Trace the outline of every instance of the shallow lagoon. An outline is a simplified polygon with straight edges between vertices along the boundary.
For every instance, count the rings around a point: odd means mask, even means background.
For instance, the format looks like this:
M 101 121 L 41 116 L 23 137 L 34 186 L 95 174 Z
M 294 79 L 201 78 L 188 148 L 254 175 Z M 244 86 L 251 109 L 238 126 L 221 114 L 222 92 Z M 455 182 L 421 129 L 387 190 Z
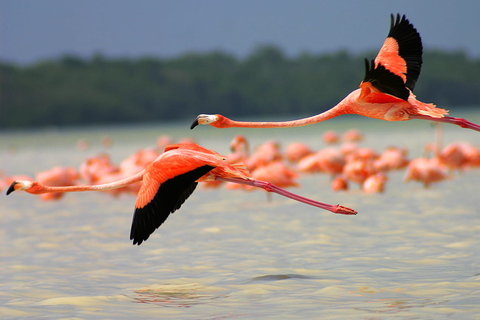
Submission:
M 0 204 L 1 273 L 0 317 L 34 319 L 50 318 L 119 319 L 147 318 L 176 319 L 246 319 L 259 318 L 304 319 L 313 318 L 334 319 L 480 319 L 480 220 L 479 197 L 480 169 L 454 174 L 454 179 L 426 189 L 413 182 L 406 184 L 402 181 L 403 171 L 390 174 L 385 194 L 365 195 L 354 185 L 348 193 L 335 193 L 330 190 L 330 178 L 324 175 L 303 175 L 300 180 L 301 187 L 291 191 L 320 201 L 352 207 L 360 213 L 356 217 L 336 215 L 274 195 L 269 202 L 264 191 L 247 192 L 223 189 L 207 190 L 200 186 L 184 205 L 141 246 L 133 246 L 128 238 L 135 198 L 126 194 L 116 199 L 106 194 L 89 193 L 69 194 L 58 202 L 43 202 L 35 196 L 18 193 L 2 197 Z M 177 139 L 187 136 L 194 137 L 202 145 L 225 154 L 234 135 L 243 132 L 254 147 L 268 139 L 279 140 L 284 147 L 291 141 L 304 141 L 316 150 L 324 146 L 320 138 L 324 131 L 333 129 L 341 132 L 353 127 L 364 131 L 365 141 L 361 144 L 381 151 L 389 145 L 407 147 L 411 158 L 420 156 L 426 143 L 433 142 L 434 128 L 426 122 L 390 123 L 352 116 L 336 119 L 315 126 L 278 130 L 250 130 L 199 128 L 189 132 L 187 123 L 154 126 L 5 133 L 1 134 L 1 168 L 6 175 L 31 174 L 58 165 L 78 167 L 82 160 L 103 150 L 99 141 L 105 135 L 112 137 L 114 144 L 108 151 L 116 163 L 138 149 L 154 145 L 158 135 L 168 134 Z M 479 146 L 480 133 L 445 125 L 444 143 L 463 140 Z M 74 145 L 79 138 L 90 140 L 92 148 L 78 152 Z M 479 123 L 480 115 L 459 114 Z

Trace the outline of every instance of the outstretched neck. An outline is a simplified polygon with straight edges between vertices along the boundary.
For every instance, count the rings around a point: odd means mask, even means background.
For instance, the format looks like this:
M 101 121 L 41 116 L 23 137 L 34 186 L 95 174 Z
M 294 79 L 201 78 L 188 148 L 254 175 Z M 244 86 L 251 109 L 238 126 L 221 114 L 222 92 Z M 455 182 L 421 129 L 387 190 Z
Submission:
M 113 182 L 104 184 L 94 185 L 86 185 L 64 186 L 49 186 L 41 184 L 37 182 L 33 183 L 32 187 L 24 191 L 34 194 L 54 193 L 59 192 L 72 192 L 95 191 L 104 191 L 116 189 L 124 187 L 133 183 L 141 181 L 143 177 L 145 170 L 143 170 L 130 177 Z
M 340 115 L 351 113 L 349 106 L 350 105 L 348 97 L 347 97 L 334 107 L 322 113 L 309 117 L 295 120 L 275 122 L 258 122 L 238 121 L 232 120 L 220 115 L 216 115 L 220 118 L 218 124 L 212 123 L 212 126 L 223 128 L 236 127 L 259 128 L 272 128 L 295 127 L 304 126 L 313 124 L 317 123 L 336 117 Z

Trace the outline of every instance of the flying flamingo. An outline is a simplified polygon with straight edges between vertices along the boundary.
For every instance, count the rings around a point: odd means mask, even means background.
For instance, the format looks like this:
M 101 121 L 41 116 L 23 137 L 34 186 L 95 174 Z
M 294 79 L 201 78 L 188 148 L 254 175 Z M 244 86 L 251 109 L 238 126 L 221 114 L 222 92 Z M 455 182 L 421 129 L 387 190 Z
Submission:
M 357 211 L 338 205 L 332 205 L 319 202 L 291 193 L 270 183 L 252 178 L 248 171 L 238 166 L 226 164 L 223 157 L 214 151 L 206 149 L 195 144 L 179 144 L 168 146 L 164 152 L 143 170 L 127 178 L 114 182 L 101 185 L 67 186 L 47 186 L 35 181 L 18 180 L 13 182 L 7 191 L 7 195 L 14 191 L 21 190 L 34 194 L 41 194 L 55 192 L 104 191 L 122 187 L 142 180 L 143 182 L 137 196 L 130 237 L 134 244 L 139 245 L 149 237 L 167 218 L 172 213 L 177 210 L 192 193 L 199 182 L 219 180 L 262 188 L 269 192 L 273 192 L 300 202 L 321 208 L 338 214 L 355 215 Z
M 291 127 L 304 126 L 324 121 L 343 114 L 358 114 L 367 117 L 389 121 L 402 121 L 417 119 L 455 124 L 461 127 L 480 131 L 480 126 L 461 118 L 450 117 L 447 110 L 437 108 L 432 104 L 427 104 L 417 100 L 412 92 L 421 70 L 423 49 L 420 35 L 414 27 L 405 17 L 397 14 L 396 19 L 392 13 L 390 31 L 375 60 L 370 62 L 365 58 L 366 73 L 360 87 L 352 92 L 334 107 L 320 114 L 302 119 L 280 122 L 249 122 L 235 121 L 219 114 L 210 115 L 200 114 L 192 124 L 191 129 L 200 124 L 209 125 L 218 128 L 240 127 L 259 128 Z

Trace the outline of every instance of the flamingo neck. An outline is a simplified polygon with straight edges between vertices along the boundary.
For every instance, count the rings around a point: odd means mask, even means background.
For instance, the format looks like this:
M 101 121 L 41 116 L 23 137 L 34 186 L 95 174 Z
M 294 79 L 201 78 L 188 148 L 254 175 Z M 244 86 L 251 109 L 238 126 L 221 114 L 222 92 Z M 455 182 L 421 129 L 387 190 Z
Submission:
M 64 192 L 64 193 L 69 192 L 99 191 L 104 191 L 121 188 L 133 183 L 137 182 L 142 181 L 145 170 L 143 170 L 130 177 L 113 182 L 104 184 L 94 185 L 87 185 L 65 186 L 49 186 L 34 182 L 33 186 L 25 191 L 34 194 L 38 194 Z
M 309 117 L 295 120 L 275 122 L 259 122 L 237 121 L 221 116 L 220 122 L 221 124 L 217 127 L 225 128 L 234 127 L 257 128 L 272 128 L 295 127 L 304 126 L 313 124 L 317 123 L 336 117 L 340 115 L 351 113 L 350 108 L 350 99 L 347 97 L 335 106 L 328 110 L 322 113 Z
M 239 146 L 239 151 L 241 155 L 242 161 L 246 161 L 250 156 L 250 151 L 249 144 L 247 140 L 244 140 Z

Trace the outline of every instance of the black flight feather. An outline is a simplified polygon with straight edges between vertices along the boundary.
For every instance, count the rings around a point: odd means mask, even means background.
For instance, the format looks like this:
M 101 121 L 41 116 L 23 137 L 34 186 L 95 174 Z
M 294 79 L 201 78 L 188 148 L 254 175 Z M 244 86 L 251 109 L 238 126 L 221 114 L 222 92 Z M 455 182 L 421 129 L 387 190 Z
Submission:
M 422 63 L 423 48 L 421 38 L 419 34 L 415 28 L 404 15 L 401 18 L 399 13 L 395 17 L 392 13 L 391 18 L 391 25 L 388 37 L 392 37 L 397 41 L 399 48 L 399 55 L 406 61 L 407 67 L 406 81 L 405 86 L 413 92 L 417 80 L 420 74 Z
M 370 67 L 369 61 L 365 58 L 365 65 L 366 69 L 365 76 L 363 82 L 370 82 L 373 86 L 379 90 L 384 93 L 389 94 L 404 100 L 408 102 L 409 92 L 405 86 L 403 81 L 401 77 L 393 73 L 387 69 L 380 63 L 375 67 L 373 59 Z
M 142 208 L 136 208 L 133 218 L 130 237 L 134 244 L 140 245 L 143 241 L 147 240 L 152 233 L 165 221 L 170 214 L 177 210 L 194 191 L 198 183 L 194 182 L 214 168 L 213 166 L 205 165 L 186 173 L 177 176 L 161 184 L 155 196 L 152 201 Z

